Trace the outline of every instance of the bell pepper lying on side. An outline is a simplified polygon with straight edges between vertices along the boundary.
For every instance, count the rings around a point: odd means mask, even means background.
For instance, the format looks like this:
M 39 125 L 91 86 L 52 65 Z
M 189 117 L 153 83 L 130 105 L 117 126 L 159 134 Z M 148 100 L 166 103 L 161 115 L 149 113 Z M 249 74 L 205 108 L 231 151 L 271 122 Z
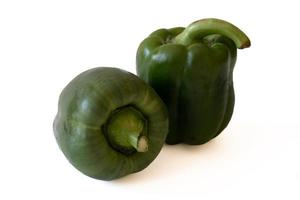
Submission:
M 169 112 L 169 131 L 166 142 L 170 144 L 184 143 L 191 144 L 202 144 L 210 140 L 220 134 L 223 129 L 227 126 L 231 118 L 233 112 L 235 99 L 232 76 L 237 54 L 237 48 L 242 49 L 250 46 L 250 41 L 246 35 L 239 29 L 228 22 L 218 19 L 211 18 L 199 20 L 193 23 L 186 28 L 179 27 L 170 29 L 160 29 L 154 32 L 140 44 L 137 54 L 137 75 L 153 87 L 166 104 Z

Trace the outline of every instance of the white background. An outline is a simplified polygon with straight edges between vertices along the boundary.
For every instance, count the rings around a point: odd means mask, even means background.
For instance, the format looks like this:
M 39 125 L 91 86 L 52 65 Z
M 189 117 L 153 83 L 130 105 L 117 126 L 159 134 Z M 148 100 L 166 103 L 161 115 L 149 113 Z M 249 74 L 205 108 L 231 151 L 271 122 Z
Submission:
M 136 199 L 152 199 L 157 196 L 178 199 L 192 197 L 202 199 L 300 199 L 300 130 L 299 126 L 300 100 L 300 93 L 299 8 L 294 1 L 218 1 L 208 0 L 160 1 L 156 0 L 146 1 L 99 1 L 68 1 L 56 0 L 48 1 L 34 0 L 20 1 L 0 1 L 0 122 L 1 126 L 0 133 L 0 199 L 105 199 L 109 198 Z M 202 146 L 191 146 L 181 145 L 171 146 L 165 145 L 156 160 L 143 171 L 112 182 L 96 180 L 83 175 L 71 166 L 60 151 L 53 136 L 52 123 L 57 110 L 58 96 L 65 85 L 77 74 L 92 67 L 103 66 L 119 67 L 134 73 L 136 49 L 141 41 L 154 30 L 165 27 L 185 26 L 194 21 L 205 17 L 214 17 L 226 20 L 241 28 L 251 38 L 252 44 L 251 48 L 238 51 L 238 58 L 234 74 L 236 101 L 234 115 L 227 129 L 216 139 Z

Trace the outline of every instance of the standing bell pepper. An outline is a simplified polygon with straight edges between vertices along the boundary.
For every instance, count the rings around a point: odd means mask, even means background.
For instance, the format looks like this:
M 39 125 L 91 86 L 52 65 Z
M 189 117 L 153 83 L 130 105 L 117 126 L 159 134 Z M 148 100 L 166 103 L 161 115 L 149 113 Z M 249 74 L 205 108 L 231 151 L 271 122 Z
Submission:
M 196 145 L 205 143 L 218 135 L 228 124 L 231 118 L 234 107 L 233 69 L 236 61 L 237 52 L 237 48 L 241 49 L 250 47 L 250 41 L 246 35 L 238 28 L 228 22 L 218 19 L 211 18 L 199 20 L 191 24 L 186 28 L 179 27 L 168 29 L 160 29 L 154 32 L 140 44 L 137 53 L 137 75 L 153 87 L 166 104 L 169 112 L 169 131 L 166 142 L 170 144 L 184 143 Z

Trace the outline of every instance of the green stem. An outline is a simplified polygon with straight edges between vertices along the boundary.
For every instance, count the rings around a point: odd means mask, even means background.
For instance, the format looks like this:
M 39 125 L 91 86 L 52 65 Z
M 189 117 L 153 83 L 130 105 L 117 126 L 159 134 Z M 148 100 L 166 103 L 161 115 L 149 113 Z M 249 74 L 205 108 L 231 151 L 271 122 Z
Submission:
M 142 135 L 142 136 L 137 137 L 135 136 L 130 136 L 130 144 L 139 152 L 144 152 L 148 151 L 148 141 L 147 137 Z
M 220 34 L 225 36 L 233 40 L 236 45 L 237 48 L 241 49 L 245 48 L 250 47 L 251 44 L 249 38 L 238 28 L 232 24 L 223 20 L 212 18 L 206 18 L 208 19 L 203 19 L 195 22 L 191 24 L 182 32 L 174 38 L 175 43 L 177 43 L 185 45 L 189 45 L 196 39 L 200 39 L 208 35 L 215 34 Z
M 130 106 L 121 108 L 117 111 L 109 118 L 106 131 L 107 131 L 107 136 L 112 146 L 116 148 L 120 151 L 132 152 L 134 149 L 138 152 L 146 152 L 148 149 L 148 140 L 145 132 L 147 131 L 146 122 L 144 118 L 141 113 L 134 108 Z

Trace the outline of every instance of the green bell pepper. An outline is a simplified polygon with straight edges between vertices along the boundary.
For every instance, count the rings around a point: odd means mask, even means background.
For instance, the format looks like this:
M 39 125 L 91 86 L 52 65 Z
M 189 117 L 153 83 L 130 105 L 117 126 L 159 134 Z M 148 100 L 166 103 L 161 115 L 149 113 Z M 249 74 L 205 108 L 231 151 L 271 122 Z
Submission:
M 153 89 L 136 76 L 130 73 L 116 68 L 101 67 L 88 70 L 82 73 L 72 80 L 63 90 L 59 98 L 58 111 L 54 123 L 54 131 L 57 142 L 60 148 L 71 164 L 83 173 L 91 177 L 103 180 L 112 180 L 126 175 L 132 173 L 140 171 L 146 167 L 153 161 L 160 151 L 165 141 L 168 130 L 168 117 L 167 110 L 163 102 Z
M 165 103 L 169 112 L 169 131 L 166 142 L 170 144 L 184 143 L 191 144 L 202 144 L 217 136 L 228 124 L 231 118 L 233 111 L 235 98 L 233 84 L 233 70 L 236 60 L 237 52 L 237 48 L 242 49 L 250 46 L 250 41 L 246 35 L 234 25 L 219 19 L 210 18 L 200 20 L 193 23 L 186 28 L 179 27 L 168 29 L 160 29 L 154 32 L 141 43 L 138 49 L 136 62 L 138 76 L 144 80 L 153 87 Z

